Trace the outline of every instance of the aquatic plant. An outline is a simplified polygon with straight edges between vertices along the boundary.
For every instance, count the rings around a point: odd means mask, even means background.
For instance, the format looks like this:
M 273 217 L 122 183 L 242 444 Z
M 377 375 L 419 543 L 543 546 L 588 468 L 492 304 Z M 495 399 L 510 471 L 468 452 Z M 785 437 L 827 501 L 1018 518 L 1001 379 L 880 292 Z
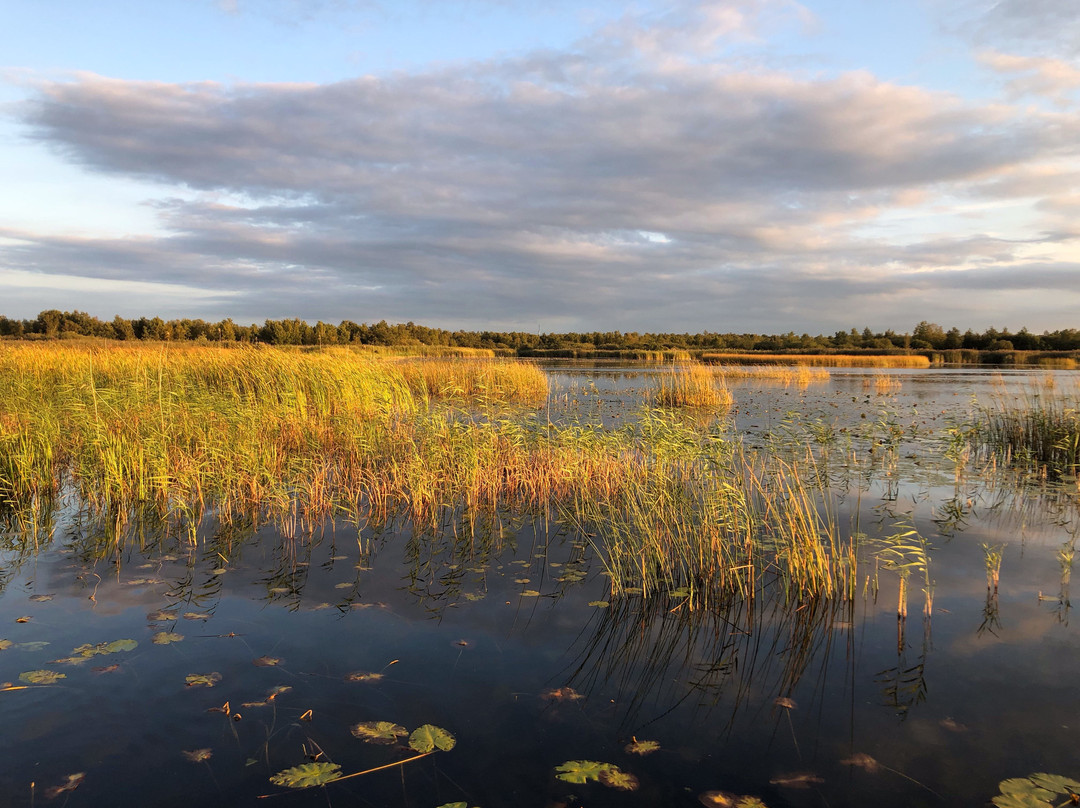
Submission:
M 996 593 L 998 589 L 1001 567 L 1003 559 L 1005 544 L 993 545 L 983 543 L 981 545 L 984 556 L 984 565 L 986 570 L 987 584 L 987 589 Z
M 721 379 L 709 369 L 700 365 L 686 365 L 678 368 L 673 367 L 670 372 L 662 375 L 655 396 L 655 405 L 663 407 L 681 407 L 704 408 L 725 413 L 733 403 L 733 396 L 723 384 Z
M 1044 475 L 1058 477 L 1064 474 L 1075 474 L 1080 468 L 1080 398 L 1077 394 L 1058 391 L 1045 383 L 1032 386 L 1018 399 L 1001 392 L 992 406 L 983 409 L 984 419 L 978 434 L 982 449 L 1004 463 L 1017 463 L 1028 466 Z
M 1059 808 L 1063 806 L 1080 804 L 1080 781 L 1057 775 L 1042 773 L 1036 773 L 1024 778 L 1010 778 L 999 783 L 999 794 L 992 799 L 992 803 L 999 808 L 1045 808 L 1050 805 Z

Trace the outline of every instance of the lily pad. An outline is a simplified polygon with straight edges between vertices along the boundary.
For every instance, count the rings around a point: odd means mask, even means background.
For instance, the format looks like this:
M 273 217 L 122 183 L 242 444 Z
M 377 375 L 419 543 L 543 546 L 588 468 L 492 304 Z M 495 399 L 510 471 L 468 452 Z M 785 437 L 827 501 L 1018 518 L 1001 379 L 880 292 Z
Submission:
M 31 641 L 29 642 L 19 643 L 14 646 L 17 649 L 21 651 L 32 652 L 41 650 L 51 644 L 47 641 Z
M 217 672 L 212 672 L 207 674 L 188 674 L 185 679 L 187 687 L 212 687 L 222 679 L 221 674 Z
M 37 594 L 29 597 L 29 600 L 33 602 L 46 602 L 50 601 L 54 598 L 54 594 Z
M 351 731 L 354 736 L 366 742 L 380 744 L 393 744 L 400 738 L 407 736 L 410 732 L 404 727 L 389 721 L 377 721 L 375 722 L 361 722 L 351 727 Z
M 435 750 L 450 751 L 456 744 L 456 738 L 446 730 L 429 724 L 425 724 L 413 731 L 409 737 L 409 747 L 420 753 L 427 753 Z
M 185 636 L 178 633 L 165 631 L 156 632 L 152 637 L 153 644 L 163 645 L 183 641 Z
M 212 615 L 208 613 L 187 612 L 183 614 L 183 618 L 189 620 L 207 620 L 211 619 Z
M 0 651 L 9 649 L 15 644 L 11 641 L 6 639 L 0 639 Z
M 263 656 L 253 660 L 253 665 L 260 667 L 270 667 L 279 665 L 282 661 L 282 659 L 268 656 Z
M 607 608 L 611 605 L 608 601 L 604 600 L 598 600 L 596 601 L 590 601 L 588 604 L 589 606 L 597 608 Z
M 383 678 L 383 674 L 375 672 L 365 672 L 360 671 L 349 673 L 344 679 L 349 682 L 377 682 Z
M 57 786 L 51 787 L 45 790 L 45 795 L 46 799 L 54 799 L 61 794 L 67 792 L 75 790 L 82 782 L 85 778 L 85 772 L 79 772 L 73 774 L 67 775 L 65 782 Z
M 1025 778 L 1010 778 L 999 783 L 1000 794 L 992 799 L 993 804 L 999 808 L 1045 808 L 1049 805 L 1057 804 L 1063 795 L 1071 804 L 1077 804 L 1075 795 L 1080 794 L 1080 782 L 1062 776 L 1043 773 L 1037 773 Z
M 271 783 L 289 788 L 300 789 L 322 785 L 338 779 L 342 777 L 340 765 L 326 762 L 310 762 L 281 771 L 270 778 Z
M 615 766 L 611 766 L 602 770 L 599 775 L 600 782 L 605 786 L 625 791 L 632 791 L 637 789 L 639 785 L 637 777 L 630 773 L 626 772 Z
M 212 755 L 212 749 L 208 748 L 202 748 L 190 751 L 182 751 L 182 755 L 188 760 L 195 763 L 203 762 L 209 760 Z
M 650 754 L 660 749 L 660 742 L 649 740 L 638 740 L 635 738 L 631 743 L 626 745 L 624 749 L 629 754 L 645 755 Z
M 613 764 L 586 760 L 566 761 L 555 768 L 557 779 L 576 784 L 583 784 L 593 781 L 599 781 L 602 772 L 614 766 Z
M 164 610 L 158 610 L 147 614 L 146 619 L 151 622 L 170 621 L 175 621 L 177 618 L 177 613 Z
M 541 698 L 548 700 L 561 701 L 575 701 L 583 699 L 585 697 L 569 686 L 562 687 L 550 689 L 541 693 Z
M 56 672 L 48 670 L 42 669 L 20 673 L 19 680 L 29 684 L 42 685 L 49 685 L 54 684 L 61 679 L 66 678 L 66 674 Z

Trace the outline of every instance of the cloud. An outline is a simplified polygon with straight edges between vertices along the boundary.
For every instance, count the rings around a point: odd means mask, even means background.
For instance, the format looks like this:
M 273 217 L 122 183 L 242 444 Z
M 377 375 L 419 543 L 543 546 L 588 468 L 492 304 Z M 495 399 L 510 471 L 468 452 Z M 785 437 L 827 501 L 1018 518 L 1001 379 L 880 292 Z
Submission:
M 1072 232 L 1065 217 L 1077 189 L 1075 114 L 966 102 L 955 95 L 884 82 L 863 71 L 825 77 L 753 67 L 705 56 L 724 42 L 750 39 L 774 24 L 810 24 L 797 3 L 677 3 L 660 20 L 629 19 L 573 48 L 322 84 L 169 84 L 84 75 L 42 83 L 17 113 L 32 137 L 93 173 L 150 180 L 176 189 L 174 197 L 153 203 L 167 236 L 104 240 L 0 230 L 0 265 L 28 272 L 189 285 L 221 293 L 198 309 L 241 306 L 256 316 L 407 320 L 468 327 L 621 328 L 812 331 L 851 326 L 851 317 L 905 330 L 939 304 L 917 298 L 962 285 L 970 294 L 941 304 L 936 320 L 981 325 L 1007 300 L 995 290 L 1036 263 L 1060 283 L 1067 276 Z M 1038 225 L 1024 238 L 1008 237 L 986 211 L 943 237 L 939 211 L 988 203 L 1019 208 Z M 1015 316 L 1057 327 L 1061 296 L 1050 305 L 1032 299 Z M 1052 65 L 988 54 L 991 66 L 1052 77 Z M 1056 165 L 1054 187 L 1039 189 L 1039 175 Z M 972 291 L 972 280 L 998 285 Z
M 1019 56 L 995 51 L 985 51 L 979 54 L 979 61 L 998 73 L 1016 76 L 1008 80 L 1006 87 L 1014 98 L 1030 95 L 1044 96 L 1064 107 L 1071 103 L 1070 94 L 1080 87 L 1080 69 L 1065 60 L 1052 58 Z

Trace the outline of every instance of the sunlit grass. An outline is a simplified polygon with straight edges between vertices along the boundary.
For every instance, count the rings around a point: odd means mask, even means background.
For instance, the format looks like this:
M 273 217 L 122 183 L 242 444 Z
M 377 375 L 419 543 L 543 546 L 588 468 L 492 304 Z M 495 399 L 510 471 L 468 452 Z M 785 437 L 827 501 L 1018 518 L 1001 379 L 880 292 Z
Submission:
M 752 597 L 768 582 L 778 582 L 791 598 L 852 596 L 855 545 L 841 536 L 811 469 L 747 451 L 674 411 L 645 409 L 629 426 L 616 430 L 573 424 L 554 426 L 540 414 L 494 406 L 543 398 L 547 380 L 534 366 L 514 362 L 376 359 L 346 348 L 315 350 L 18 345 L 0 350 L 0 513 L 10 527 L 38 538 L 60 495 L 71 494 L 117 549 L 138 526 L 155 521 L 195 542 L 207 518 L 223 525 L 272 521 L 288 536 L 315 529 L 333 518 L 366 525 L 403 517 L 422 530 L 478 514 L 514 513 L 553 516 L 589 537 L 611 575 L 613 592 L 689 590 L 700 604 L 721 593 Z M 664 400 L 671 406 L 728 407 L 732 397 L 712 369 L 696 366 L 670 374 Z

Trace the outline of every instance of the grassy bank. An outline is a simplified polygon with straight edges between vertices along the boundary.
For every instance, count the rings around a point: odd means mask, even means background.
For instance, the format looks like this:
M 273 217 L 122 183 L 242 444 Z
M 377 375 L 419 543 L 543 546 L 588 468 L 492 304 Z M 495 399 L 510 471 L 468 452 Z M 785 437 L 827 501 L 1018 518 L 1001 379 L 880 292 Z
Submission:
M 824 354 L 704 353 L 701 357 L 702 361 L 711 364 L 736 365 L 798 365 L 815 367 L 869 367 L 892 368 L 922 368 L 929 367 L 931 363 L 927 356 L 890 354 L 886 355 L 858 354 Z

